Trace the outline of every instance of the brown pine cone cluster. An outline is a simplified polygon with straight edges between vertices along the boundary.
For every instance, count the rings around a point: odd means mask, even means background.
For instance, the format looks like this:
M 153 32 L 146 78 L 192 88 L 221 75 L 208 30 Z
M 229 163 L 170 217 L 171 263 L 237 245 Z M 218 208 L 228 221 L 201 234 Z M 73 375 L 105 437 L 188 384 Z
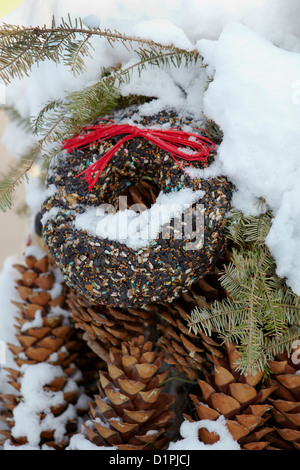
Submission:
M 224 257 L 220 256 L 216 267 L 214 273 L 199 279 L 188 292 L 183 294 L 180 298 L 174 301 L 170 304 L 159 305 L 159 304 L 148 306 L 147 310 L 155 312 L 159 318 L 158 328 L 159 330 L 159 343 L 165 352 L 165 361 L 170 365 L 178 372 L 186 376 L 191 380 L 196 380 L 200 374 L 208 374 L 213 364 L 222 364 L 227 363 L 226 350 L 218 341 L 215 341 L 214 336 L 210 337 L 200 332 L 197 336 L 188 328 L 188 321 L 191 310 L 197 306 L 200 308 L 209 308 L 209 303 L 216 300 L 221 300 L 226 294 L 219 281 L 222 265 L 230 260 L 230 253 L 226 252 Z
M 300 405 L 299 401 L 300 377 L 297 373 L 297 368 L 286 355 L 276 357 L 275 361 L 270 361 L 271 376 L 265 381 L 263 372 L 252 375 L 241 375 L 236 371 L 235 363 L 239 355 L 234 345 L 226 344 L 227 348 L 230 367 L 214 366 L 214 371 L 208 380 L 197 380 L 202 394 L 198 396 L 191 394 L 190 397 L 196 409 L 195 416 L 184 416 L 190 421 L 202 419 L 217 420 L 221 414 L 227 419 L 227 426 L 233 437 L 240 445 L 243 450 L 294 450 L 300 448 L 300 427 L 299 415 Z M 203 428 L 199 430 L 199 439 L 206 444 L 212 444 L 218 441 L 219 437 Z
M 41 392 L 53 392 L 61 401 L 50 408 L 49 412 L 40 411 L 37 420 L 41 429 L 40 441 L 35 445 L 51 447 L 58 449 L 65 448 L 68 443 L 70 435 L 77 431 L 77 417 L 87 411 L 87 400 L 84 400 L 83 391 L 79 386 L 86 380 L 76 365 L 78 353 L 86 347 L 84 343 L 78 336 L 77 331 L 70 321 L 68 312 L 64 309 L 65 305 L 66 290 L 59 273 L 51 258 L 44 253 L 38 256 L 31 255 L 26 256 L 24 264 L 14 265 L 21 275 L 16 287 L 20 297 L 20 302 L 14 302 L 18 309 L 16 329 L 16 338 L 19 344 L 10 344 L 9 347 L 16 365 L 16 369 L 7 369 L 9 382 L 12 387 L 16 390 L 16 394 L 5 394 L 0 397 L 2 403 L 7 410 L 2 418 L 9 426 L 9 430 L 1 432 L 8 445 L 15 446 L 26 445 L 28 441 L 26 435 L 19 435 L 15 417 L 28 404 L 28 396 L 24 396 L 23 384 L 30 371 L 34 376 L 36 368 L 42 365 L 51 371 L 49 382 L 45 381 L 41 387 Z M 57 435 L 54 429 L 49 428 L 44 429 L 44 423 L 48 422 L 61 420 L 68 412 L 71 418 L 65 422 L 65 436 Z
M 1 399 L 4 405 L 11 413 L 5 419 L 10 426 L 10 430 L 1 432 L 5 440 L 4 445 L 6 449 L 12 450 L 22 446 L 29 448 L 62 450 L 66 448 L 72 435 L 78 431 L 78 417 L 86 412 L 86 400 L 80 402 L 80 390 L 74 380 L 77 371 L 75 367 L 65 369 L 45 363 L 27 365 L 21 372 L 12 371 L 10 375 L 11 379 L 20 386 L 20 395 L 3 395 Z M 40 376 L 46 372 L 50 380 L 39 379 L 35 382 L 33 378 L 36 374 Z M 40 405 L 47 399 L 47 405 L 46 410 Z M 26 391 L 30 380 L 30 395 Z M 35 399 L 36 405 L 32 406 Z
M 67 302 L 76 326 L 84 331 L 84 339 L 92 350 L 105 361 L 109 361 L 109 351 L 111 347 L 120 347 L 122 343 L 147 332 L 149 339 L 155 336 L 155 326 L 154 315 L 141 309 L 132 309 L 114 308 L 100 305 L 92 304 L 82 296 L 77 294 L 74 290 L 70 290 Z
M 266 381 L 262 373 L 245 376 L 236 371 L 237 348 L 232 344 L 222 345 L 216 333 L 209 337 L 200 332 L 197 336 L 187 328 L 190 311 L 196 307 L 209 308 L 210 302 L 224 298 L 227 294 L 221 286 L 219 278 L 223 265 L 230 261 L 230 251 L 219 257 L 214 273 L 198 280 L 189 291 L 170 304 L 150 304 L 144 309 L 113 308 L 91 303 L 74 291 L 68 290 L 50 256 L 27 256 L 24 265 L 15 265 L 22 278 L 16 284 L 21 299 L 16 304 L 19 310 L 16 328 L 16 338 L 19 344 L 10 345 L 17 369 L 8 369 L 9 381 L 17 393 L 2 395 L 0 399 L 6 410 L 0 417 L 10 428 L 2 433 L 6 448 L 30 445 L 43 448 L 66 449 L 88 407 L 86 393 L 94 397 L 89 406 L 89 414 L 79 435 L 98 447 L 115 447 L 120 450 L 155 450 L 166 449 L 172 436 L 179 426 L 173 409 L 185 406 L 184 419 L 191 421 L 207 419 L 216 421 L 221 414 L 227 419 L 227 428 L 243 450 L 298 450 L 300 446 L 300 367 L 285 354 L 270 362 L 270 376 Z M 25 389 L 29 366 L 34 376 L 39 367 L 49 368 L 49 380 L 40 383 L 35 392 L 55 397 L 53 406 L 49 400 L 49 411 L 38 410 L 35 418 L 39 432 L 34 443 L 28 441 L 27 436 L 19 432 L 18 419 L 26 409 L 29 399 Z M 158 196 L 153 185 L 143 182 L 138 186 L 127 189 L 128 204 L 142 204 L 149 208 Z M 173 383 L 167 394 L 163 386 L 171 370 L 182 379 L 197 381 L 199 387 L 194 388 L 187 403 L 186 396 L 191 390 L 191 385 L 185 385 L 183 394 Z M 199 431 L 199 439 L 206 444 L 214 444 L 220 437 L 202 427 Z M 55 425 L 60 419 L 63 423 L 63 434 Z M 190 412 L 191 404 L 195 412 Z
M 168 375 L 168 370 L 160 371 L 163 360 L 163 354 L 154 350 L 151 342 L 147 341 L 142 336 L 129 342 L 123 342 L 121 349 L 111 348 L 107 372 L 100 372 L 99 387 L 99 393 L 91 405 L 90 412 L 91 420 L 85 424 L 85 431 L 88 438 L 92 443 L 98 446 L 114 446 L 121 450 L 155 450 L 165 448 L 168 443 L 167 432 L 171 425 L 175 413 L 169 409 L 176 399 L 169 394 L 162 392 L 162 385 Z
M 249 450 L 261 450 L 268 446 L 269 442 L 263 439 L 273 429 L 265 424 L 271 416 L 270 411 L 272 407 L 267 401 L 268 397 L 277 388 L 272 386 L 268 387 L 263 386 L 263 373 L 258 373 L 254 375 L 240 375 L 235 369 L 234 365 L 238 355 L 236 348 L 232 345 L 226 344 L 227 348 L 230 367 L 226 368 L 221 366 L 215 365 L 212 374 L 208 380 L 197 380 L 201 391 L 201 398 L 192 394 L 191 397 L 196 409 L 196 416 L 193 418 L 185 415 L 185 418 L 191 420 L 200 420 L 204 419 L 217 420 L 221 414 L 227 419 L 227 427 L 236 441 L 240 444 L 242 449 Z M 199 438 L 206 444 L 212 444 L 218 441 L 219 437 L 203 428 L 199 430 Z
M 290 358 L 286 353 L 281 355 L 277 356 L 276 360 L 269 362 L 269 366 L 272 372 L 272 374 L 268 382 L 270 386 L 277 387 L 269 401 L 273 405 L 272 412 L 273 422 L 274 420 L 273 432 L 268 435 L 268 439 L 273 447 L 284 450 L 300 450 L 300 374 L 299 376 L 300 365 L 298 359 L 293 363 L 291 359 L 293 352 Z

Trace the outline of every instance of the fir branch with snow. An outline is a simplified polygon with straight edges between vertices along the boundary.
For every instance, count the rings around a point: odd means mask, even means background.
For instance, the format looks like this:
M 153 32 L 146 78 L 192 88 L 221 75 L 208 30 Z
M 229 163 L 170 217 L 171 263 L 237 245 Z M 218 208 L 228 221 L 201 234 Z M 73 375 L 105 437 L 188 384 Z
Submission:
M 171 61 L 178 64 L 184 59 L 188 62 L 199 60 L 199 54 L 198 50 L 185 50 L 171 45 L 164 45 L 154 41 L 124 34 L 120 32 L 107 29 L 102 30 L 98 27 L 87 27 L 83 25 L 81 18 L 73 20 L 68 14 L 68 20 L 62 19 L 58 26 L 53 16 L 51 28 L 43 27 L 24 27 L 15 25 L 3 24 L 0 28 L 0 47 L 3 52 L 0 59 L 0 77 L 5 83 L 9 83 L 11 79 L 15 77 L 22 78 L 30 72 L 34 64 L 47 59 L 57 62 L 62 61 L 71 69 L 74 74 L 82 73 L 85 69 L 84 57 L 90 56 L 90 49 L 93 49 L 90 39 L 95 36 L 105 38 L 113 48 L 116 42 L 120 42 L 126 49 L 134 50 L 140 58 L 141 65 L 146 62 L 161 66 Z M 139 49 L 135 48 L 137 44 Z
M 30 158 L 24 156 L 21 168 L 12 168 L 9 174 L 5 175 L 0 182 L 0 209 L 4 211 L 11 208 L 13 204 L 12 195 L 15 187 L 23 181 L 37 159 L 41 157 L 43 164 L 43 169 L 47 171 L 52 160 L 61 150 L 61 142 L 71 137 L 83 127 L 99 116 L 103 116 L 118 107 L 118 103 L 121 99 L 119 87 L 130 80 L 130 75 L 135 68 L 140 75 L 147 65 L 158 67 L 165 67 L 171 64 L 179 68 L 183 62 L 187 68 L 190 63 L 196 63 L 201 57 L 196 50 L 186 50 L 178 48 L 173 45 L 165 45 L 152 41 L 111 31 L 107 29 L 103 31 L 99 28 L 87 28 L 83 26 L 81 19 L 72 21 L 69 15 L 68 21 L 62 19 L 61 24 L 57 26 L 53 17 L 52 28 L 33 27 L 29 28 L 19 26 L 3 24 L 0 28 L 0 47 L 3 52 L 0 59 L 0 77 L 6 85 L 15 77 L 22 79 L 25 75 L 29 75 L 34 65 L 46 60 L 63 63 L 76 75 L 85 71 L 84 57 L 91 57 L 91 48 L 90 39 L 94 36 L 98 36 L 107 40 L 112 48 L 117 41 L 121 43 L 124 48 L 134 51 L 136 58 L 129 66 L 125 67 L 121 64 L 103 70 L 101 79 L 81 90 L 70 93 L 62 100 L 51 100 L 43 108 L 33 122 L 33 129 L 38 139 L 38 143 L 31 152 Z M 11 116 L 16 114 L 15 109 Z
M 267 247 L 265 241 L 271 226 L 272 216 L 270 212 L 256 216 L 244 216 L 240 211 L 234 211 L 229 222 L 229 236 L 239 248 L 233 248 L 229 266 L 225 266 L 220 281 L 229 296 L 221 301 L 215 301 L 209 309 L 194 309 L 189 319 L 189 327 L 194 334 L 201 331 L 208 335 L 215 331 L 219 334 L 224 343 L 235 343 L 240 354 L 237 364 L 240 372 L 246 374 L 254 374 L 258 371 L 268 372 L 268 364 L 276 355 L 285 351 L 290 351 L 293 343 L 300 339 L 300 300 L 276 273 L 276 264 Z

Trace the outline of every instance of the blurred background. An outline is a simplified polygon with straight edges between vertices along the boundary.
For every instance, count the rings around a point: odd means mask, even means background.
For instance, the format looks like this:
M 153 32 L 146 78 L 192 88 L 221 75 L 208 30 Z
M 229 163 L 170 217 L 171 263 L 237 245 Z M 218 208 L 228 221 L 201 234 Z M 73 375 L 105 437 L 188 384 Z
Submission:
M 19 186 L 16 191 L 14 198 L 15 204 L 14 208 L 6 213 L 0 212 L 0 272 L 2 269 L 4 260 L 7 257 L 14 254 L 20 255 L 21 254 L 26 243 L 26 232 L 28 223 L 25 217 L 20 217 L 16 212 L 17 208 L 21 206 L 24 202 L 25 193 L 24 186 Z M 0 173 L 5 172 L 14 160 L 8 153 L 5 147 L 2 143 L 2 137 L 8 122 L 8 120 L 4 112 L 0 110 Z M 10 12 L 23 2 L 23 0 L 0 0 L 0 18 Z
M 2 17 L 10 12 L 23 2 L 25 0 L 0 0 L 0 16 Z
M 2 269 L 4 260 L 7 257 L 14 254 L 21 255 L 22 252 L 26 244 L 26 235 L 29 229 L 28 223 L 29 223 L 26 217 L 18 215 L 16 210 L 24 204 L 25 192 L 24 185 L 19 185 L 16 190 L 14 197 L 14 206 L 9 212 L 4 213 L 0 210 L 0 272 Z M 13 157 L 9 155 L 5 147 L 2 142 L 2 137 L 8 122 L 8 120 L 4 112 L 0 110 L 0 173 L 5 172 L 14 161 Z

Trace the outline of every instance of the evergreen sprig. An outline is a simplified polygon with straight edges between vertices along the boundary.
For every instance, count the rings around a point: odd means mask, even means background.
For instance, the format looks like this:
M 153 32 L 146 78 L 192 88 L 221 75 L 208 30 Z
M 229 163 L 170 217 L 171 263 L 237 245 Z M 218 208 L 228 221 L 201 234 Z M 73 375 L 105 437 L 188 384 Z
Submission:
M 120 64 L 102 71 L 102 76 L 93 84 L 78 91 L 70 93 L 62 99 L 49 101 L 31 123 L 33 133 L 37 136 L 38 141 L 29 158 L 27 156 L 0 181 L 0 208 L 6 210 L 12 206 L 12 198 L 13 188 L 22 181 L 34 162 L 38 159 L 43 160 L 42 168 L 46 173 L 52 160 L 61 150 L 61 143 L 76 133 L 95 118 L 109 113 L 125 101 L 120 92 L 121 85 L 128 82 L 133 70 L 137 70 L 140 75 L 147 65 L 158 67 L 165 67 L 172 64 L 179 67 L 183 63 L 187 66 L 192 63 L 196 63 L 201 58 L 198 51 L 177 48 L 173 45 L 165 45 L 149 40 L 128 35 L 107 29 L 85 27 L 80 19 L 71 20 L 70 16 L 66 22 L 63 18 L 58 26 L 53 19 L 51 28 L 43 27 L 23 27 L 5 24 L 0 25 L 0 80 L 7 84 L 14 78 L 21 78 L 30 73 L 34 65 L 45 60 L 50 60 L 56 63 L 62 62 L 75 74 L 83 73 L 86 69 L 85 59 L 92 56 L 93 49 L 92 38 L 99 37 L 105 39 L 113 48 L 115 43 L 121 43 L 126 49 L 134 52 L 137 60 L 127 67 Z M 11 117 L 19 117 L 11 108 Z
M 105 38 L 113 48 L 116 42 L 120 42 L 127 50 L 135 50 L 140 57 L 148 60 L 153 53 L 162 57 L 157 61 L 157 65 L 167 61 L 164 51 L 170 54 L 170 61 L 178 64 L 184 56 L 187 62 L 196 61 L 200 58 L 198 50 L 188 50 L 177 48 L 173 44 L 164 45 L 157 42 L 105 29 L 84 27 L 81 19 L 72 20 L 68 15 L 68 21 L 62 19 L 58 26 L 53 18 L 51 28 L 43 27 L 22 27 L 3 23 L 0 28 L 0 77 L 5 83 L 9 83 L 11 79 L 16 77 L 20 78 L 30 73 L 33 65 L 47 59 L 51 60 L 57 63 L 62 61 L 66 65 L 70 67 L 74 74 L 80 73 L 85 70 L 85 58 L 90 56 L 93 49 L 91 39 L 95 37 Z M 153 56 L 153 65 L 155 60 Z
M 0 108 L 1 111 L 4 111 L 9 120 L 15 122 L 16 125 L 25 132 L 32 133 L 33 129 L 31 120 L 29 118 L 25 118 L 21 115 L 17 109 L 12 106 L 5 105 L 1 105 Z
M 28 153 L 11 166 L 7 174 L 2 178 L 0 186 L 0 208 L 4 213 L 13 206 L 12 196 L 15 189 L 18 186 L 25 180 L 27 180 L 27 174 L 31 169 L 39 151 L 39 146 L 32 148 Z
M 290 350 L 293 342 L 300 339 L 300 300 L 276 273 L 276 265 L 265 243 L 265 238 L 270 229 L 273 215 L 269 212 L 256 216 L 244 216 L 241 212 L 235 211 L 229 223 L 229 235 L 239 247 L 232 249 L 231 263 L 225 267 L 220 281 L 229 296 L 221 301 L 216 301 L 212 304 L 210 309 L 194 309 L 189 319 L 189 327 L 196 334 L 201 331 L 210 336 L 213 330 L 218 333 L 223 342 L 234 342 L 240 352 L 240 358 L 237 364 L 240 371 L 246 374 L 268 370 L 268 361 L 284 350 Z

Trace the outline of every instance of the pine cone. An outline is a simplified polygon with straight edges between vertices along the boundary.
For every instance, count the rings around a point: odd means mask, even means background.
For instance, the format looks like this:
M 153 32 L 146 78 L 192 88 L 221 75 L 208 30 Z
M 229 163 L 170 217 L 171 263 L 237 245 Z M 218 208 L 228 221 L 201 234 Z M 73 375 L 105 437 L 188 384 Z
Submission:
M 151 339 L 155 324 L 153 315 L 141 309 L 131 309 L 113 308 L 100 305 L 92 304 L 82 296 L 78 295 L 74 290 L 70 290 L 67 302 L 76 327 L 85 331 L 84 338 L 91 349 L 100 357 L 107 362 L 109 361 L 109 351 L 111 347 L 120 347 L 123 341 L 128 341 L 137 336 L 144 334 L 146 329 Z
M 55 393 L 62 392 L 64 398 L 47 412 L 41 411 L 37 420 L 41 425 L 40 445 L 45 444 L 50 447 L 63 448 L 67 445 L 70 432 L 76 431 L 77 415 L 87 411 L 86 403 L 81 410 L 81 405 L 77 407 L 77 401 L 80 396 L 79 386 L 84 379 L 76 364 L 78 352 L 85 346 L 83 342 L 79 340 L 76 328 L 70 322 L 68 312 L 62 308 L 65 306 L 65 286 L 58 270 L 49 256 L 42 252 L 40 256 L 29 255 L 25 259 L 25 265 L 20 264 L 14 266 L 21 274 L 21 279 L 17 281 L 17 287 L 20 297 L 20 302 L 13 302 L 19 309 L 16 328 L 19 345 L 12 344 L 8 345 L 19 370 L 7 369 L 9 376 L 9 382 L 17 391 L 17 395 L 2 395 L 0 398 L 9 414 L 2 418 L 10 425 L 11 430 L 0 432 L 6 439 L 10 439 L 12 446 L 23 445 L 27 443 L 27 436 L 18 436 L 18 423 L 16 417 L 21 409 L 25 408 L 29 398 L 23 395 L 23 386 L 30 367 L 33 375 L 37 367 L 45 364 L 51 371 L 51 381 L 43 383 L 44 388 Z M 66 422 L 66 435 L 62 436 L 53 429 L 44 429 L 42 423 L 48 422 L 50 416 L 62 418 L 67 409 L 70 414 L 70 422 Z M 74 409 L 78 408 L 75 414 Z
M 273 405 L 272 414 L 274 422 L 273 431 L 267 437 L 272 446 L 277 449 L 290 450 L 300 449 L 300 374 L 299 376 L 300 364 L 295 363 L 299 361 L 292 362 L 286 353 L 276 357 L 276 360 L 268 362 L 273 376 L 268 380 L 268 385 L 276 387 L 276 389 L 268 401 Z
M 190 380 L 194 380 L 198 378 L 200 373 L 206 375 L 210 370 L 213 363 L 221 365 L 227 365 L 227 355 L 226 350 L 213 336 L 209 337 L 201 332 L 197 335 L 190 331 L 187 324 L 191 310 L 197 306 L 201 308 L 209 308 L 209 302 L 222 299 L 226 294 L 219 281 L 222 266 L 226 263 L 226 258 L 230 259 L 230 252 L 226 252 L 226 257 L 220 256 L 216 267 L 214 273 L 199 279 L 192 287 L 189 292 L 185 293 L 178 299 L 167 305 L 153 304 L 146 309 L 155 312 L 159 318 L 158 328 L 160 332 L 159 344 L 164 350 L 166 354 L 165 361 L 176 369 L 179 373 L 187 375 Z
M 114 308 L 92 304 L 74 291 L 70 291 L 67 302 L 77 327 L 85 331 L 84 337 L 91 349 L 107 362 L 109 358 L 108 352 L 111 346 L 120 347 L 122 341 L 128 341 L 134 337 L 141 335 L 147 330 L 149 340 L 154 340 L 158 333 L 157 327 L 160 335 L 159 344 L 166 353 L 165 361 L 176 369 L 180 373 L 186 374 L 191 380 L 195 380 L 199 375 L 199 371 L 205 372 L 208 364 L 213 360 L 218 363 L 222 363 L 224 352 L 220 344 L 202 333 L 197 336 L 188 330 L 187 323 L 189 312 L 196 306 L 209 308 L 209 302 L 224 297 L 225 293 L 218 280 L 221 268 L 226 258 L 220 257 L 214 273 L 198 280 L 190 291 L 183 294 L 181 298 L 169 304 L 151 304 L 142 309 L 134 309 Z
M 265 423 L 272 417 L 270 411 L 273 407 L 267 400 L 271 393 L 275 391 L 277 387 L 271 385 L 265 388 L 262 387 L 263 372 L 248 376 L 240 375 L 235 369 L 234 363 L 239 355 L 234 345 L 227 345 L 230 368 L 214 365 L 214 372 L 209 381 L 199 380 L 198 381 L 202 394 L 201 398 L 194 395 L 190 395 L 193 402 L 196 408 L 196 415 L 195 420 L 203 419 L 216 420 L 220 415 L 224 415 L 227 420 L 227 427 L 236 441 L 240 444 L 242 449 L 247 450 L 262 450 L 270 447 L 268 436 L 273 429 Z M 199 438 L 206 444 L 213 444 L 220 438 L 214 433 L 210 433 L 204 428 L 199 430 Z M 185 418 L 193 422 L 193 418 L 185 415 Z
M 98 446 L 115 446 L 120 450 L 152 450 L 165 448 L 168 442 L 166 434 L 172 423 L 175 414 L 169 409 L 176 399 L 167 393 L 161 393 L 162 389 L 160 386 L 168 375 L 168 371 L 159 372 L 163 361 L 163 355 L 152 350 L 151 342 L 145 342 L 145 338 L 141 336 L 129 342 L 123 342 L 120 349 L 112 348 L 110 352 L 110 360 L 108 364 L 108 372 L 100 372 L 99 393 L 90 407 L 91 420 L 84 425 L 87 436 L 90 441 Z
M 47 363 L 39 363 L 24 366 L 21 372 L 11 371 L 11 377 L 20 387 L 20 395 L 2 395 L 1 399 L 5 407 L 11 412 L 11 416 L 6 416 L 6 422 L 10 424 L 11 431 L 0 431 L 6 440 L 5 449 L 11 450 L 20 446 L 28 445 L 33 448 L 38 448 L 62 450 L 68 445 L 70 437 L 78 431 L 78 416 L 86 411 L 84 401 L 84 409 L 82 409 L 79 400 L 80 391 L 74 379 L 77 370 L 74 366 L 64 370 L 60 367 L 51 365 Z M 45 374 L 49 379 L 44 379 Z

